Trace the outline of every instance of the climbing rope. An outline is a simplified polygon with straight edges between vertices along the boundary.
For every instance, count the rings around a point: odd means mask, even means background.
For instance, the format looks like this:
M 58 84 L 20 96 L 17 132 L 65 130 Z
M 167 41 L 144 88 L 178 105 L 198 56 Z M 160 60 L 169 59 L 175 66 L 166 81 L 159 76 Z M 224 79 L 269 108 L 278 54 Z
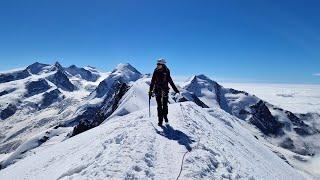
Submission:
M 178 175 L 176 179 L 177 180 L 180 178 L 183 168 L 185 157 L 188 153 L 192 151 L 192 148 L 189 152 L 188 149 L 184 154 L 181 161 L 180 170 Z M 186 123 L 186 119 L 185 116 L 183 112 L 184 112 L 182 106 L 181 102 L 180 105 L 180 107 L 183 118 L 185 121 Z M 198 141 L 197 145 L 193 148 L 196 149 L 197 149 L 200 143 L 200 138 L 198 135 Z
M 176 179 L 176 180 L 180 180 L 179 179 L 182 173 L 183 169 L 184 161 L 187 154 L 193 150 L 191 149 L 190 151 L 188 150 L 185 152 L 184 153 L 181 161 L 179 173 Z M 180 108 L 182 116 L 185 122 L 187 122 L 184 112 L 181 102 L 180 104 Z M 198 142 L 196 146 L 195 145 L 194 149 L 197 149 L 200 144 L 200 138 L 198 135 Z M 156 127 L 154 126 L 152 122 L 150 122 L 154 129 L 156 130 Z

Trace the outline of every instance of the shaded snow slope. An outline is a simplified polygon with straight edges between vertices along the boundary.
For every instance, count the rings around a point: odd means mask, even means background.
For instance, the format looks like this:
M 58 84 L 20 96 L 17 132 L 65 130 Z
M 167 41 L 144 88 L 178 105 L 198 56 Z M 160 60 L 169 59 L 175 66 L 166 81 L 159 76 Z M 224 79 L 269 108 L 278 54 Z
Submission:
M 304 179 L 304 177 L 259 142 L 247 131 L 240 126 L 238 120 L 220 109 L 215 109 L 212 116 L 195 104 L 187 102 L 180 105 L 179 103 L 170 105 L 171 113 L 169 114 L 170 124 L 162 128 L 156 127 L 155 106 L 152 107 L 152 118 L 148 118 L 147 109 L 128 114 L 129 115 L 111 118 L 102 125 L 60 143 L 47 148 L 37 149 L 27 157 L 12 165 L 0 171 L 0 179 L 107 179 L 176 179 L 180 171 L 180 167 L 183 156 L 187 152 L 182 166 L 181 179 L 218 179 L 222 178 L 241 179 Z

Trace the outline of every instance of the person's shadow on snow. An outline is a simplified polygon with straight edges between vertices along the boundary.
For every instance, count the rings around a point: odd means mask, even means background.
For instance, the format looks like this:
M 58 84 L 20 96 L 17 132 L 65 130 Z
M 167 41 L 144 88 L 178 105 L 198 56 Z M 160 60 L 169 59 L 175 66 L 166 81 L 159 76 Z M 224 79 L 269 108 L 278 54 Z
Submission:
M 188 151 L 191 151 L 192 149 L 190 145 L 195 141 L 193 140 L 187 135 L 181 131 L 177 130 L 176 130 L 168 124 L 164 125 L 166 126 L 162 126 L 163 131 L 156 130 L 158 134 L 167 138 L 170 140 L 174 140 L 178 142 L 180 144 L 185 146 Z

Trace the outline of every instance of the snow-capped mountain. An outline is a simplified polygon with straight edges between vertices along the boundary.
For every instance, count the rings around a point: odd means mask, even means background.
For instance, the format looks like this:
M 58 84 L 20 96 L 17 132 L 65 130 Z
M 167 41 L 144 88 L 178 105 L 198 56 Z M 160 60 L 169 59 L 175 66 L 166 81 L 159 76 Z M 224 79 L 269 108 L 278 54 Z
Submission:
M 16 159 L 20 157 L 16 152 L 25 143 L 29 141 L 31 137 L 51 131 L 52 128 L 57 128 L 62 133 L 61 137 L 73 131 L 71 127 L 65 127 L 69 132 L 61 129 L 65 129 L 59 126 L 73 117 L 75 112 L 83 103 L 83 99 L 91 93 L 85 87 L 89 85 L 96 87 L 99 82 L 88 81 L 78 76 L 73 76 L 64 68 L 58 63 L 51 65 L 38 63 L 34 63 L 23 70 L 15 71 L 0 75 L 2 77 L 10 77 L 2 80 L 4 81 L 0 85 L 0 93 L 1 97 L 0 106 L 0 153 L 7 157 L 13 154 Z M 28 76 L 19 76 L 11 77 L 12 74 L 18 74 L 22 72 L 27 72 Z M 108 73 L 101 73 L 93 72 L 98 77 L 105 77 Z M 2 165 L 14 162 L 14 158 L 9 158 L 11 161 L 5 161 Z M 31 148 L 38 147 L 40 143 Z M 30 150 L 26 148 L 24 151 Z
M 129 64 L 120 64 L 102 81 L 101 81 L 94 91 L 90 95 L 87 99 L 88 103 L 80 109 L 82 112 L 71 122 L 76 124 L 72 135 L 76 135 L 99 125 L 116 110 L 119 102 L 122 97 L 128 90 L 132 83 L 142 77 L 142 74 Z
M 142 74 L 129 64 L 119 64 L 113 71 L 104 73 L 90 66 L 81 68 L 74 65 L 65 68 L 58 63 L 51 65 L 35 63 L 25 68 L 0 74 L 0 170 L 0 179 L 10 179 L 12 175 L 19 179 L 42 179 L 44 174 L 49 174 L 50 179 L 70 179 L 74 178 L 97 179 L 109 178 L 114 179 L 175 179 L 180 174 L 180 179 L 216 179 L 220 178 L 239 179 L 293 179 L 318 178 L 318 174 L 310 173 L 303 164 L 320 153 L 319 135 L 320 131 L 319 115 L 315 113 L 303 114 L 295 114 L 277 107 L 246 92 L 224 87 L 204 75 L 192 76 L 180 89 L 181 95 L 170 92 L 169 118 L 170 124 L 162 129 L 156 126 L 156 105 L 154 97 L 151 101 L 152 118 L 148 118 L 148 95 L 150 76 Z
M 306 141 L 306 137 L 318 136 L 320 131 L 319 127 L 306 122 L 314 122 L 319 120 L 319 115 L 315 114 L 312 116 L 303 115 L 299 114 L 295 115 L 294 113 L 281 109 L 264 101 L 253 95 L 251 95 L 245 92 L 223 87 L 202 74 L 198 76 L 193 76 L 190 81 L 185 84 L 183 88 L 184 89 L 192 93 L 201 100 L 204 107 L 219 107 L 232 115 L 248 122 L 253 125 L 269 138 L 273 139 L 274 143 L 302 155 L 313 155 L 318 150 L 317 145 L 313 144 L 314 142 Z M 274 142 L 275 138 L 277 142 Z

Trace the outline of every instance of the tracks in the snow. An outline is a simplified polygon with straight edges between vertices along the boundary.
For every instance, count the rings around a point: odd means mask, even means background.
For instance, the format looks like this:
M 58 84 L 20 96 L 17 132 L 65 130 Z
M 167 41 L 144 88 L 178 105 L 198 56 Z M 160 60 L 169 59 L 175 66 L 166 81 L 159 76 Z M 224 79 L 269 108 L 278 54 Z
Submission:
M 192 148 L 190 151 L 188 150 L 185 152 L 183 156 L 181 161 L 180 170 L 178 175 L 176 179 L 177 180 L 179 180 L 180 177 L 182 172 L 184 163 L 185 157 L 188 153 L 192 151 Z M 187 122 L 185 117 L 183 107 L 181 103 L 178 105 L 180 105 L 181 113 L 183 118 L 185 122 Z M 198 141 L 197 145 L 193 148 L 195 149 L 198 148 L 198 147 L 200 143 L 200 138 L 198 135 L 198 139 L 197 143 Z

